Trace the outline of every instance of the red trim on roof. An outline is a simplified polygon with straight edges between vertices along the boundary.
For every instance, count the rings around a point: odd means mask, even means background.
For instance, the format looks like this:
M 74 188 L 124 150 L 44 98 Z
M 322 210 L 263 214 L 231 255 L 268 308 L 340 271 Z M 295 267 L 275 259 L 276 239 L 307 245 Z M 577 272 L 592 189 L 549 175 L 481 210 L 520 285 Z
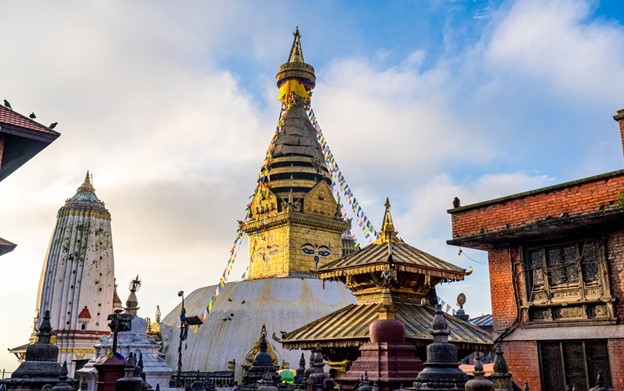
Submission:
M 57 137 L 61 134 L 33 120 L 26 116 L 20 114 L 1 105 L 0 106 L 0 128 L 4 125 L 8 125 L 24 129 L 26 129 Z

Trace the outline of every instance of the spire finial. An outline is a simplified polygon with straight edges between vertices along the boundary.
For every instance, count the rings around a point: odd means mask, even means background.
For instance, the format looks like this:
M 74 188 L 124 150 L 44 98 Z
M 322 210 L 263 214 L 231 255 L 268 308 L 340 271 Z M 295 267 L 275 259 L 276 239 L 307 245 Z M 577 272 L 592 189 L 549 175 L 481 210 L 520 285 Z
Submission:
M 385 208 L 385 211 L 382 223 L 382 227 L 380 232 L 379 237 L 375 242 L 375 244 L 380 244 L 392 242 L 401 242 L 401 239 L 398 238 L 398 233 L 395 229 L 393 222 L 392 216 L 390 210 L 391 205 L 388 196 L 384 204 Z
M 293 42 L 287 63 L 305 63 L 303 56 L 301 45 L 301 34 L 297 25 L 295 32 L 293 32 L 294 39 Z
M 87 170 L 85 178 L 83 182 L 78 188 L 77 190 L 78 192 L 83 191 L 95 192 L 95 190 L 92 184 L 92 176 L 91 176 L 89 171 Z
M 315 85 L 315 76 L 313 67 L 305 62 L 301 45 L 301 34 L 297 25 L 293 34 L 294 38 L 287 62 L 279 67 L 276 77 L 277 87 L 280 89 L 278 99 L 289 107 L 294 103 L 299 104 L 309 104 L 310 98 L 310 93 Z

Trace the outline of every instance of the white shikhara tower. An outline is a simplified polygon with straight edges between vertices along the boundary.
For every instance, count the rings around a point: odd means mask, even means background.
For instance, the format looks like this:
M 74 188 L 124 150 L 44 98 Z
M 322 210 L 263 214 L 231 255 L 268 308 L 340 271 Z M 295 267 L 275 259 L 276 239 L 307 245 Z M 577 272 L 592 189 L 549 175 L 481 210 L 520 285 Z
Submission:
M 95 355 L 94 345 L 99 343 L 101 335 L 109 333 L 107 316 L 113 312 L 113 298 L 115 293 L 114 262 L 111 228 L 111 215 L 96 195 L 88 173 L 74 196 L 68 199 L 58 212 L 56 226 L 50 242 L 43 267 L 38 292 L 37 312 L 41 317 L 46 310 L 50 310 L 50 320 L 59 350 L 58 362 L 67 361 L 70 376 L 89 359 Z

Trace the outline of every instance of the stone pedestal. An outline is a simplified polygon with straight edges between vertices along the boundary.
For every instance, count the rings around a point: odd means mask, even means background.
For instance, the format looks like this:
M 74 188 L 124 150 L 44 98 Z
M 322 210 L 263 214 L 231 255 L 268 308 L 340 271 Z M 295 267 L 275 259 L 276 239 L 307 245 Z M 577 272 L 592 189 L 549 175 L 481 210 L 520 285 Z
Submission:
M 387 391 L 399 389 L 402 384 L 411 384 L 423 367 L 422 361 L 416 356 L 416 349 L 413 345 L 405 343 L 405 327 L 401 321 L 392 319 L 374 321 L 369 327 L 370 343 L 365 344 L 360 347 L 361 356 L 353 362 L 349 371 L 338 381 L 346 391 L 354 388 L 366 374 L 370 382 L 376 383 L 379 391 Z

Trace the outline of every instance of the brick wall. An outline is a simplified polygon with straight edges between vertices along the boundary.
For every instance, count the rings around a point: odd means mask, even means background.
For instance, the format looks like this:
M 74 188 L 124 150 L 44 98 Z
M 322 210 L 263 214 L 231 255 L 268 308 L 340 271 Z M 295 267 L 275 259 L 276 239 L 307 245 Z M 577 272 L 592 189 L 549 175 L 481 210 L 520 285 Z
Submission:
M 616 300 L 614 307 L 616 316 L 619 321 L 624 321 L 624 231 L 620 230 L 609 233 L 606 240 L 607 255 L 607 264 L 611 287 L 611 291 L 613 296 Z
M 512 264 L 512 260 L 518 259 L 518 249 L 513 249 L 501 248 L 499 249 L 491 249 L 488 253 L 492 310 L 494 331 L 501 332 L 511 325 L 516 320 L 517 314 L 517 308 L 512 281 L 514 281 L 512 270 L 517 269 Z
M 618 390 L 624 390 L 624 367 L 620 364 L 624 362 L 624 339 L 614 339 L 612 340 L 608 340 L 608 350 L 610 365 L 611 377 L 613 384 L 613 389 Z
M 539 363 L 539 355 L 536 341 L 525 341 L 517 342 L 506 342 L 502 343 L 502 347 L 509 371 L 512 375 L 512 380 L 523 389 L 524 382 L 528 381 L 531 390 L 541 390 L 540 372 Z
M 499 201 L 487 202 L 481 206 L 469 207 L 465 210 L 451 211 L 452 219 L 452 233 L 454 238 L 492 232 L 525 225 L 542 220 L 549 216 L 555 218 L 565 212 L 570 216 L 575 216 L 620 207 L 620 193 L 624 193 L 624 172 L 620 171 L 612 173 L 547 188 L 542 191 L 533 191 L 503 198 Z

